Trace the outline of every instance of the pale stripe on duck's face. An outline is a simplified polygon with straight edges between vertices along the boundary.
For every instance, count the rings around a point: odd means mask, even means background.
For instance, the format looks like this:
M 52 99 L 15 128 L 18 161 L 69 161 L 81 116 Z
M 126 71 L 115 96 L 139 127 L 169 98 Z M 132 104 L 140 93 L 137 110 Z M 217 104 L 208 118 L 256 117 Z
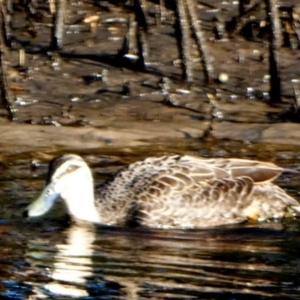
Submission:
M 78 156 L 70 154 L 71 155 L 66 155 L 54 158 L 49 164 L 49 168 L 45 184 L 48 185 L 54 178 L 58 178 L 63 176 L 74 171 L 80 167 L 84 166 L 86 165 L 84 161 Z
M 48 212 L 52 207 L 57 199 L 64 193 L 70 191 L 74 185 L 76 186 L 81 177 L 80 173 L 80 169 L 86 170 L 87 166 L 83 160 L 79 157 L 75 155 L 67 155 L 53 159 L 50 163 L 46 181 L 45 186 L 39 198 L 29 205 L 24 213 L 25 216 L 32 217 L 36 217 L 41 216 Z

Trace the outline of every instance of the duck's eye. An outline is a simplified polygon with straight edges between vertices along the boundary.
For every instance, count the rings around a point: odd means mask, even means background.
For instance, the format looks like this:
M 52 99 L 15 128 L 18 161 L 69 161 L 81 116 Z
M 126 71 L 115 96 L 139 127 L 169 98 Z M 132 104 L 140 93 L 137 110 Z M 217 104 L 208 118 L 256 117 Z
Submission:
M 79 166 L 75 165 L 69 165 L 63 172 L 58 174 L 55 176 L 55 180 L 58 180 L 64 176 L 68 174 L 70 174 L 79 168 Z
M 72 165 L 68 166 L 68 167 L 65 172 L 66 173 L 71 173 L 80 167 L 75 165 Z

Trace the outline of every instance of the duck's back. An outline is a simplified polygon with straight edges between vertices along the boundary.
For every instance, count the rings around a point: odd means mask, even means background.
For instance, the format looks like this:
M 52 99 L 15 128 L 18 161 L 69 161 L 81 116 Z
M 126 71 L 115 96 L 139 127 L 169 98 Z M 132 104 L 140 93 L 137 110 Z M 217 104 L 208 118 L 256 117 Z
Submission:
M 282 218 L 290 206 L 300 212 L 299 203 L 289 196 L 280 188 L 270 181 L 278 176 L 284 169 L 273 164 L 255 161 L 235 159 L 204 159 L 187 156 L 166 156 L 158 158 L 151 158 L 132 164 L 118 172 L 114 179 L 104 184 L 97 190 L 99 211 L 104 223 L 123 225 L 127 223 L 155 227 L 204 227 L 241 222 L 250 219 Z

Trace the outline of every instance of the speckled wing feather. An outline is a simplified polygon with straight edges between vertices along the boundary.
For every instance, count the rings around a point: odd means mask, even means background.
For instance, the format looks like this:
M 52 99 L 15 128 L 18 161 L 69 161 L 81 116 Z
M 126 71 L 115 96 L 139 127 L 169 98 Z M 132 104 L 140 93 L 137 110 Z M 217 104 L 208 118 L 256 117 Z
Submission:
M 217 225 L 224 223 L 235 223 L 244 221 L 248 218 L 239 212 L 249 205 L 253 186 L 253 181 L 250 177 L 228 178 L 209 178 L 203 179 L 203 168 L 200 172 L 187 173 L 187 169 L 178 167 L 176 169 L 162 170 L 157 174 L 153 176 L 138 189 L 136 195 L 136 202 L 139 203 L 139 214 L 140 224 L 148 226 L 175 227 L 185 225 L 185 227 L 190 227 L 199 226 L 203 227 Z
M 207 177 L 213 176 L 216 178 L 222 178 L 246 176 L 251 177 L 255 183 L 256 182 L 271 181 L 281 174 L 286 169 L 279 167 L 273 163 L 241 159 L 232 159 L 228 158 L 211 159 L 199 158 L 188 156 L 164 156 L 166 157 L 154 158 L 149 158 L 141 162 L 135 163 L 129 166 L 128 170 L 135 170 L 140 165 L 147 171 L 163 168 L 175 168 L 177 167 L 189 169 L 190 173 L 197 173 Z M 293 170 L 286 170 L 294 172 Z

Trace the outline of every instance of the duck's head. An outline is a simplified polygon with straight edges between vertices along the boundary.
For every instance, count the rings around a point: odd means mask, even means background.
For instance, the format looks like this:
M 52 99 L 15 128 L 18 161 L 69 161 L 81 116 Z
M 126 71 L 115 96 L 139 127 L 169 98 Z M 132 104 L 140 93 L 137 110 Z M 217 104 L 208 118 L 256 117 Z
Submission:
M 94 200 L 94 195 L 93 178 L 90 169 L 84 160 L 79 156 L 71 154 L 55 158 L 50 163 L 47 177 L 44 189 L 38 199 L 31 203 L 24 212 L 24 216 L 29 217 L 36 217 L 41 216 L 48 212 L 52 207 L 57 199 L 60 198 L 63 200 L 70 215 L 78 219 L 94 222 L 99 222 L 99 215 L 95 207 Z

